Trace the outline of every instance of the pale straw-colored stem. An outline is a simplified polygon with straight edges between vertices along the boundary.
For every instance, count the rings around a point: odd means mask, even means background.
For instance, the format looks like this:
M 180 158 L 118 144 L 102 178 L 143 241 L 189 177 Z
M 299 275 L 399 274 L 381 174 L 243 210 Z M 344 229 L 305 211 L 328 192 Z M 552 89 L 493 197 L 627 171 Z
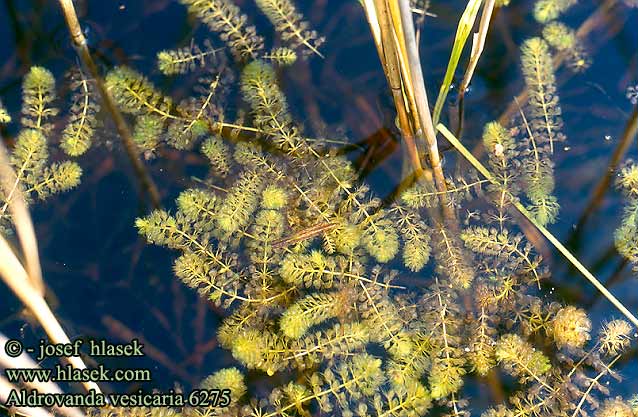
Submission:
M 0 235 L 0 278 L 2 278 L 10 289 L 33 314 L 44 329 L 52 343 L 60 343 L 65 344 L 70 343 L 70 340 L 40 293 L 32 286 L 27 273 L 18 259 L 13 252 L 9 244 L 4 236 Z M 87 369 L 86 365 L 80 357 L 71 356 L 73 357 L 65 357 L 66 361 L 77 369 Z M 84 382 L 83 384 L 88 392 L 92 389 L 99 393 L 101 389 L 93 382 Z
M 638 318 L 625 307 L 589 270 L 546 228 L 537 222 L 532 214 L 516 199 L 512 197 L 514 207 L 536 227 L 545 238 L 593 285 L 628 319 L 638 328 Z M 496 185 L 501 185 L 498 181 L 482 163 L 466 148 L 461 143 L 443 124 L 438 124 L 437 128 L 443 135 L 472 166 L 491 182 Z
M 463 97 L 470 83 L 476 67 L 484 49 L 486 39 L 495 3 L 495 0 L 486 0 L 483 5 L 483 9 L 478 31 L 473 36 L 473 40 L 470 59 L 460 86 L 459 93 Z
M 10 357 L 5 353 L 4 349 L 0 348 L 0 366 L 7 368 L 34 369 L 38 369 L 41 367 L 24 352 L 19 357 Z M 33 382 L 25 381 L 24 385 L 30 388 L 35 389 L 40 393 L 55 394 L 61 394 L 63 393 L 58 385 L 50 381 L 44 381 L 34 380 Z M 59 412 L 67 417 L 86 417 L 78 408 L 66 407 L 55 407 Z M 0 347 L 4 347 L 8 341 L 5 335 L 0 333 Z

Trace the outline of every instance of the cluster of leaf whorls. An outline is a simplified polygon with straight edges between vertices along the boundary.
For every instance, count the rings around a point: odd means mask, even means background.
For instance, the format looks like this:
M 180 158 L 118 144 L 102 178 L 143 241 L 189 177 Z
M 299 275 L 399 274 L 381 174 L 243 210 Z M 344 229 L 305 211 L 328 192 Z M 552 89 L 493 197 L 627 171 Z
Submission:
M 288 380 L 262 399 L 248 394 L 239 369 L 222 369 L 201 384 L 211 388 L 232 387 L 234 403 L 229 407 L 205 411 L 211 415 L 238 416 L 308 416 L 318 410 L 329 416 L 424 416 L 435 402 L 455 415 L 465 415 L 468 399 L 462 389 L 468 375 L 487 376 L 499 367 L 518 379 L 520 387 L 505 404 L 487 411 L 486 416 L 582 415 L 607 394 L 594 383 L 614 375 L 612 369 L 633 337 L 633 329 L 623 320 L 610 321 L 591 342 L 591 323 L 583 310 L 540 300 L 537 293 L 548 272 L 523 236 L 516 233 L 509 215 L 513 202 L 523 198 L 542 225 L 556 219 L 558 204 L 553 195 L 552 153 L 564 136 L 548 44 L 536 37 L 523 44 L 523 70 L 531 99 L 521 112 L 520 129 L 507 130 L 496 122 L 486 125 L 483 141 L 498 183 L 487 188 L 485 198 L 494 206 L 477 219 L 468 217 L 468 227 L 460 232 L 427 216 L 424 208 L 439 205 L 437 192 L 425 182 L 408 189 L 393 204 L 383 205 L 359 179 L 349 161 L 305 134 L 293 118 L 273 68 L 262 51 L 264 41 L 230 1 L 183 1 L 192 13 L 220 35 L 241 65 L 240 89 L 253 123 L 228 123 L 221 105 L 220 74 L 201 95 L 176 105 L 139 74 L 121 67 L 109 75 L 109 86 L 124 111 L 136 117 L 140 133 L 147 117 L 154 137 L 166 134 L 168 142 L 180 147 L 199 145 L 211 164 L 209 187 L 188 189 L 178 197 L 176 210 L 159 210 L 137 221 L 138 230 L 151 242 L 179 251 L 173 270 L 180 280 L 229 312 L 218 330 L 218 340 L 243 367 Z M 303 39 L 307 29 L 289 1 L 257 2 L 292 48 L 315 52 Z M 168 75 L 210 66 L 213 48 L 191 48 L 165 53 L 157 58 Z M 449 203 L 457 210 L 486 181 L 449 180 Z M 400 256 L 405 267 L 401 277 L 411 275 L 424 283 L 415 290 L 406 290 L 389 266 L 399 267 Z M 621 400 L 608 400 L 601 406 L 601 416 L 631 407 Z M 432 250 L 436 271 L 426 270 Z
M 59 114 L 54 77 L 47 69 L 40 67 L 32 67 L 23 79 L 22 94 L 21 129 L 16 138 L 11 154 L 11 161 L 16 177 L 10 188 L 6 189 L 0 188 L 0 233 L 6 233 L 10 228 L 9 203 L 15 197 L 18 189 L 29 203 L 36 197 L 43 200 L 54 194 L 69 190 L 80 183 L 81 169 L 77 163 L 71 161 L 57 162 L 50 162 L 49 151 L 49 142 L 60 136 L 60 146 L 69 156 L 77 156 L 87 149 L 91 141 L 96 120 L 94 116 L 97 109 L 89 93 L 92 88 L 89 82 L 78 74 L 74 77 L 73 84 L 76 91 L 72 99 L 72 104 L 68 110 L 66 127 L 58 136 L 54 122 Z M 11 123 L 12 119 L 9 112 L 0 104 L 0 123 L 5 124 Z

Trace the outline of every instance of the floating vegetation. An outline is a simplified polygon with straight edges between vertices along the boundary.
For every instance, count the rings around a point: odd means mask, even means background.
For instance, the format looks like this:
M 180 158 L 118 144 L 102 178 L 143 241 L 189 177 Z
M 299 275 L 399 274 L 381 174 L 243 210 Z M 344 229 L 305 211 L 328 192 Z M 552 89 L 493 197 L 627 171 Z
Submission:
M 554 159 L 566 137 L 555 72 L 561 55 L 572 69 L 583 70 L 592 62 L 575 31 L 557 20 L 575 1 L 537 0 L 532 11 L 542 34 L 522 41 L 520 70 L 525 84 L 512 121 L 490 121 L 471 134 L 481 141 L 485 166 L 468 152 L 462 154 L 483 176 L 464 168 L 439 179 L 429 157 L 437 150 L 436 138 L 426 152 L 408 138 L 406 126 L 419 134 L 434 128 L 426 97 L 418 97 L 419 68 L 407 52 L 417 36 L 408 19 L 424 19 L 430 2 L 412 1 L 407 12 L 397 3 L 392 28 L 382 24 L 373 35 L 392 85 L 404 147 L 414 146 L 416 159 L 406 158 L 404 181 L 390 195 L 380 196 L 343 149 L 309 135 L 280 83 L 297 59 L 321 61 L 323 40 L 291 0 L 256 0 L 256 4 L 271 23 L 283 46 L 268 47 L 247 16 L 232 0 L 178 0 L 189 12 L 216 34 L 224 47 L 214 48 L 210 40 L 193 40 L 189 46 L 163 50 L 154 57 L 161 79 L 178 83 L 178 93 L 165 91 L 165 82 L 122 64 L 107 70 L 104 85 L 77 72 L 70 83 L 72 99 L 68 107 L 60 106 L 53 75 L 43 67 L 32 67 L 24 79 L 21 128 L 11 149 L 11 165 L 17 176 L 13 187 L 32 200 L 66 191 L 78 185 L 82 168 L 74 161 L 50 161 L 50 140 L 59 136 L 59 147 L 71 158 L 86 154 L 99 136 L 97 86 L 115 101 L 109 110 L 130 124 L 134 151 L 151 158 L 189 156 L 208 171 L 203 179 L 180 178 L 178 195 L 135 220 L 136 231 L 149 243 L 171 249 L 173 275 L 221 315 L 212 345 L 223 348 L 232 362 L 193 385 L 206 390 L 227 390 L 228 404 L 205 407 L 187 406 L 175 409 L 106 407 L 87 411 L 91 417 L 178 417 L 182 416 L 269 417 L 315 416 L 375 417 L 443 415 L 462 417 L 476 411 L 472 403 L 477 377 L 489 380 L 503 400 L 483 412 L 484 417 L 634 416 L 636 404 L 611 395 L 610 379 L 622 380 L 614 368 L 635 342 L 635 328 L 623 318 L 597 324 L 581 306 L 564 303 L 544 290 L 554 284 L 533 231 L 554 238 L 544 227 L 557 221 L 560 207 L 555 191 Z M 621 171 L 618 182 L 626 204 L 614 241 L 619 254 L 638 265 L 638 168 L 631 163 Z M 10 231 L 9 204 L 14 191 L 0 191 L 2 233 Z M 0 102 L 0 123 L 9 124 L 12 118 Z M 383 2 L 363 2 L 368 13 Z M 476 18 L 482 2 L 473 2 L 470 8 Z M 509 1 L 497 1 L 489 6 L 506 7 Z
M 537 0 L 534 6 L 533 14 L 536 20 L 541 23 L 546 23 L 558 18 L 562 14 L 566 12 L 570 8 L 577 3 L 577 0 Z
M 180 0 L 180 2 L 188 7 L 189 12 L 195 15 L 224 41 L 235 56 L 241 59 L 247 59 L 256 58 L 263 48 L 263 38 L 257 34 L 255 27 L 246 23 L 247 18 L 231 0 Z
M 96 115 L 99 111 L 100 107 L 96 100 L 95 88 L 91 82 L 82 73 L 78 73 L 72 83 L 74 88 L 73 101 L 69 111 L 68 123 L 64 130 L 60 147 L 70 156 L 78 156 L 86 152 L 92 144 L 97 122 Z
M 198 67 L 202 68 L 206 66 L 206 60 L 214 58 L 216 52 L 209 40 L 205 40 L 203 49 L 194 43 L 187 47 L 180 48 L 173 50 L 166 50 L 162 51 L 157 54 L 157 65 L 159 70 L 165 75 L 183 74 L 192 71 Z
M 304 48 L 306 55 L 309 51 L 323 58 L 323 56 L 317 49 L 324 41 L 315 31 L 309 29 L 310 24 L 303 20 L 303 16 L 297 11 L 295 6 L 291 0 L 257 0 L 256 3 L 272 23 L 284 42 L 288 43 L 294 48 Z
M 576 72 L 580 72 L 586 70 L 591 64 L 589 57 L 585 49 L 576 35 L 575 31 L 564 24 L 560 22 L 554 21 L 546 25 L 543 30 L 543 37 L 551 47 L 560 52 L 567 54 L 568 58 L 568 66 Z
M 638 270 L 638 166 L 633 163 L 630 163 L 622 169 L 617 182 L 619 188 L 623 194 L 626 200 L 621 223 L 615 233 L 615 244 L 619 253 L 630 261 L 634 266 L 634 270 Z
M 55 105 L 56 97 L 55 80 L 51 72 L 42 67 L 33 66 L 23 80 L 22 91 L 23 102 L 22 107 L 21 129 L 15 140 L 10 162 L 15 172 L 15 179 L 9 188 L 0 190 L 0 232 L 10 229 L 10 211 L 8 210 L 11 200 L 15 198 L 18 189 L 29 204 L 35 197 L 44 200 L 55 194 L 70 190 L 79 184 L 82 171 L 78 163 L 70 161 L 50 162 L 48 137 L 54 129 L 53 119 L 60 111 Z M 84 150 L 89 146 L 93 131 L 95 107 L 90 96 L 88 84 L 83 85 L 88 89 L 75 97 L 70 108 L 70 121 L 64 131 L 61 147 L 71 151 Z M 3 106 L 0 110 L 0 123 L 9 123 L 12 119 Z

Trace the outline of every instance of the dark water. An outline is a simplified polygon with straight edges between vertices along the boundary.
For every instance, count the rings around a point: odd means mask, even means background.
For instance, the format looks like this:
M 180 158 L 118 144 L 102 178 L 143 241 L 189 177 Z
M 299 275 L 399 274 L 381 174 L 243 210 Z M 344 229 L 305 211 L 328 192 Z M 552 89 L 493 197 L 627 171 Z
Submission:
M 152 369 L 154 380 L 141 387 L 167 389 L 177 383 L 187 388 L 215 370 L 233 363 L 230 354 L 216 347 L 214 336 L 222 311 L 208 306 L 171 276 L 172 252 L 144 244 L 133 227 L 134 219 L 148 212 L 147 202 L 139 197 L 137 182 L 113 130 L 100 133 L 97 146 L 79 160 L 85 171 L 80 188 L 32 208 L 46 278 L 56 306 L 55 311 L 72 337 L 106 337 L 113 341 L 140 337 L 158 352 L 138 360 L 111 359 L 105 363 L 112 367 L 143 367 Z M 356 1 L 323 0 L 314 2 L 296 1 L 316 29 L 326 37 L 325 61 L 313 59 L 282 72 L 282 82 L 296 118 L 305 122 L 308 133 L 339 132 L 363 147 L 350 153 L 353 161 L 367 161 L 364 169 L 374 189 L 384 196 L 398 183 L 401 155 L 393 125 L 393 107 L 362 10 Z M 556 158 L 557 195 L 562 207 L 559 221 L 550 228 L 564 242 L 572 236 L 595 185 L 603 175 L 633 109 L 625 94 L 626 87 L 638 83 L 638 9 L 627 8 L 590 34 L 587 45 L 594 63 L 586 73 L 574 75 L 565 67 L 557 74 L 568 142 Z M 128 64 L 150 75 L 159 86 L 177 98 L 189 93 L 187 88 L 160 76 L 154 66 L 154 55 L 162 49 L 187 45 L 193 37 L 200 40 L 207 32 L 201 27 L 193 29 L 184 7 L 170 0 L 130 1 L 76 1 L 77 6 L 93 50 L 103 70 L 117 64 Z M 31 65 L 43 65 L 53 71 L 62 86 L 63 72 L 77 62 L 55 1 L 4 0 L 0 5 L 0 96 L 14 116 L 20 112 L 20 80 Z M 484 123 L 498 118 L 523 87 L 516 46 L 540 30 L 530 14 L 531 2 L 523 0 L 497 13 L 466 104 L 465 144 L 477 144 Z M 638 292 L 634 275 L 613 248 L 613 231 L 619 223 L 622 206 L 619 194 L 611 188 L 598 208 L 571 241 L 570 248 L 604 282 L 613 280 L 610 288 L 632 312 L 638 311 Z M 427 19 L 421 44 L 426 83 L 433 98 L 443 77 L 463 1 L 433 1 L 432 11 L 439 17 Z M 608 302 L 547 245 L 554 274 L 547 290 L 559 299 L 587 307 L 596 330 L 603 320 L 620 317 Z M 198 155 L 168 152 L 147 164 L 163 195 L 163 202 L 170 208 L 177 193 L 192 183 L 191 176 L 206 176 L 206 164 Z M 24 319 L 19 302 L 0 283 L 0 331 L 10 337 L 22 337 L 28 345 L 41 337 L 39 327 Z M 635 353 L 617 367 L 628 379 L 613 390 L 624 397 L 638 390 Z M 603 2 L 583 1 L 562 20 L 578 28 Z M 250 1 L 237 2 L 267 37 L 270 25 Z M 444 152 L 447 172 L 458 170 L 453 150 Z M 17 133 L 15 124 L 2 131 L 9 139 Z M 112 385 L 112 390 L 123 391 L 138 387 Z M 627 157 L 636 157 L 636 144 L 632 143 Z M 317 123 L 317 114 L 326 122 L 326 127 Z

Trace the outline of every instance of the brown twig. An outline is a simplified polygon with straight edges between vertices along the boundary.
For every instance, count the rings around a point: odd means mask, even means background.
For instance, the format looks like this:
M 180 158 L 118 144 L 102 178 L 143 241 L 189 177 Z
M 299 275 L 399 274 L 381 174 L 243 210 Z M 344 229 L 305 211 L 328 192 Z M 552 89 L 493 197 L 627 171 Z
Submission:
M 105 107 L 111 116 L 118 132 L 122 140 L 127 154 L 136 174 L 140 180 L 143 188 L 148 194 L 154 207 L 159 208 L 161 204 L 161 197 L 155 184 L 145 168 L 139 157 L 139 150 L 136 146 L 129 128 L 123 116 L 107 88 L 90 53 L 87 42 L 78 19 L 72 0 L 58 0 L 66 21 L 73 44 L 82 62 L 94 79 Z
M 607 193 L 612 177 L 616 171 L 629 148 L 633 139 L 638 133 L 638 107 L 635 107 L 623 132 L 622 138 L 612 155 L 606 171 L 595 187 L 591 199 L 580 218 L 576 226 L 572 235 L 568 240 L 570 242 L 577 238 L 584 225 L 590 216 L 598 207 L 601 203 L 605 194 Z
M 122 341 L 129 342 L 134 339 L 138 339 L 144 346 L 143 350 L 146 355 L 159 363 L 174 374 L 193 385 L 197 383 L 196 377 L 181 368 L 172 361 L 169 356 L 148 342 L 143 336 L 136 333 L 121 322 L 110 316 L 103 316 L 102 321 L 103 325 L 108 329 L 112 336 L 116 337 Z

